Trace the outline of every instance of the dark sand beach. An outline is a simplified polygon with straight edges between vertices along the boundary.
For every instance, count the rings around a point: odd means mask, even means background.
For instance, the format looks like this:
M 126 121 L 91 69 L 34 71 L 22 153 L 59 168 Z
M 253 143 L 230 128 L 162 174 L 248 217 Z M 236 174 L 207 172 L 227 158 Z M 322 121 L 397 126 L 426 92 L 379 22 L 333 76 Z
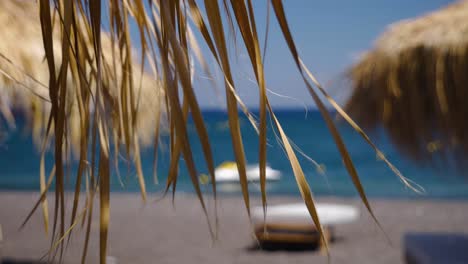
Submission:
M 118 263 L 191 263 L 217 264 L 222 263 L 327 263 L 327 257 L 316 251 L 267 251 L 256 249 L 243 202 L 240 197 L 223 197 L 219 199 L 219 240 L 213 244 L 198 200 L 193 195 L 177 195 L 174 208 L 169 198 L 156 202 L 150 201 L 143 205 L 138 194 L 113 194 L 111 200 L 111 216 L 109 242 L 109 254 Z M 390 244 L 357 199 L 331 198 L 321 198 L 318 202 L 334 202 L 358 206 L 361 210 L 360 219 L 353 223 L 336 227 L 337 240 L 330 246 L 331 263 L 399 263 L 403 262 L 402 241 L 403 235 L 407 232 L 452 232 L 468 234 L 468 201 L 418 200 L 371 200 L 376 214 L 392 243 Z M 0 221 L 3 231 L 3 241 L 0 247 L 3 257 L 25 260 L 37 260 L 44 254 L 50 245 L 50 240 L 45 236 L 40 210 L 34 215 L 28 225 L 21 232 L 18 228 L 37 198 L 38 193 L 2 192 L 0 196 Z M 79 263 L 83 244 L 84 230 L 78 227 L 66 252 L 65 263 Z M 98 218 L 94 219 L 87 263 L 97 263 L 99 248 Z M 300 197 L 270 197 L 269 204 L 299 201 Z M 252 200 L 252 205 L 259 205 L 261 201 L 257 197 Z M 210 211 L 213 203 L 209 202 Z M 49 207 L 53 204 L 50 198 Z

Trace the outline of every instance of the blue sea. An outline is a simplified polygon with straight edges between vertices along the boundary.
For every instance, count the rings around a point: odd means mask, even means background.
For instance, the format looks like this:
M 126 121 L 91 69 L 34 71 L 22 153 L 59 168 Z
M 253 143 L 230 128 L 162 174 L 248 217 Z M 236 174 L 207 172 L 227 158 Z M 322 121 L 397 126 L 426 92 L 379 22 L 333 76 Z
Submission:
M 392 163 L 408 178 L 425 188 L 425 193 L 418 194 L 407 188 L 366 143 L 355 131 L 343 122 L 337 122 L 338 125 L 358 172 L 367 195 L 371 197 L 425 199 L 468 199 L 468 173 L 457 172 L 446 165 L 434 166 L 417 164 L 401 155 L 393 146 L 383 132 L 377 132 L 370 136 Z M 344 167 L 337 149 L 319 112 L 315 110 L 306 111 L 302 110 L 277 110 L 276 114 L 288 136 L 304 153 L 314 159 L 323 168 L 325 173 L 321 174 L 315 165 L 306 158 L 297 153 L 302 166 L 312 190 L 316 196 L 328 196 L 351 197 L 358 195 Z M 0 190 L 17 191 L 39 191 L 39 158 L 38 149 L 32 142 L 29 131 L 25 127 L 24 121 L 19 117 L 16 130 L 3 135 L 0 144 Z M 268 195 L 299 195 L 298 188 L 288 160 L 277 140 L 269 122 L 269 130 L 267 156 L 268 166 L 281 171 L 282 177 L 280 181 L 268 183 L 267 189 Z M 217 110 L 203 112 L 211 143 L 215 164 L 234 160 L 226 112 Z M 169 166 L 168 136 L 162 136 L 157 164 L 158 184 L 153 180 L 153 152 L 151 148 L 143 151 L 142 156 L 143 169 L 146 180 L 147 188 L 150 192 L 159 192 L 163 190 Z M 135 169 L 120 162 L 120 180 L 114 169 L 111 186 L 113 192 L 139 192 Z M 242 135 L 248 164 L 258 164 L 258 142 L 257 135 L 245 116 L 241 116 Z M 204 158 L 195 129 L 190 120 L 188 128 L 194 157 L 199 173 L 206 173 Z M 193 193 L 193 188 L 183 161 L 181 161 L 176 192 Z M 218 186 L 219 191 L 226 195 L 240 195 L 240 189 L 232 186 Z M 71 172 L 67 178 L 67 182 L 71 189 L 75 179 L 74 175 L 76 164 L 71 164 Z M 253 184 L 249 187 L 253 195 L 259 194 L 259 185 Z M 50 171 L 53 156 L 50 152 L 47 157 L 47 163 Z M 202 184 L 203 192 L 210 192 L 211 186 Z

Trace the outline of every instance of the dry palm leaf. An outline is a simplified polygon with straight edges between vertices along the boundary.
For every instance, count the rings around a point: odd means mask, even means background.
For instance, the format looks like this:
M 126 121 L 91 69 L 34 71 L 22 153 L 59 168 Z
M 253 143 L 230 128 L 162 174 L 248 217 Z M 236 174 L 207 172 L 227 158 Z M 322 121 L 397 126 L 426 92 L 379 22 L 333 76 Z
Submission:
M 40 15 L 28 23 L 40 25 L 43 47 L 38 50 L 39 58 L 45 57 L 45 61 L 36 61 L 38 68 L 49 70 L 39 77 L 18 58 L 7 58 L 8 66 L 3 72 L 4 79 L 15 84 L 17 88 L 0 94 L 6 96 L 17 93 L 22 100 L 23 109 L 33 106 L 42 115 L 32 115 L 32 123 L 39 122 L 39 137 L 46 146 L 49 134 L 54 140 L 56 193 L 51 256 L 58 250 L 63 253 L 62 243 L 81 219 L 87 226 L 82 262 L 86 261 L 94 198 L 98 196 L 100 220 L 100 262 L 104 264 L 107 248 L 107 234 L 109 226 L 111 159 L 116 163 L 121 148 L 127 157 L 132 157 L 140 182 L 142 197 L 146 200 L 146 194 L 140 159 L 140 147 L 153 139 L 156 149 L 160 132 L 159 121 L 166 121 L 170 138 L 170 166 L 166 184 L 166 193 L 172 188 L 174 194 L 177 184 L 179 159 L 184 159 L 196 193 L 207 219 L 211 235 L 216 238 L 217 224 L 213 227 L 199 184 L 197 170 L 188 136 L 187 126 L 188 114 L 192 117 L 212 181 L 214 196 L 216 200 L 213 156 L 208 135 L 192 82 L 191 51 L 208 74 L 207 57 L 213 58 L 223 74 L 231 138 L 247 213 L 250 215 L 250 200 L 246 174 L 246 161 L 238 114 L 238 106 L 246 113 L 259 134 L 260 181 L 264 211 L 267 207 L 265 181 L 267 122 L 268 115 L 272 118 L 286 152 L 303 198 L 313 220 L 323 238 L 323 233 L 310 188 L 299 163 L 293 147 L 269 103 L 264 69 L 266 38 L 261 51 L 257 29 L 256 14 L 251 1 L 222 0 L 222 8 L 217 1 L 207 0 L 203 2 L 205 10 L 201 10 L 195 0 L 178 1 L 108 0 L 104 4 L 100 1 L 41 0 L 38 4 L 16 0 L 0 3 L 12 13 L 16 9 Z M 289 30 L 281 1 L 273 0 L 272 5 L 284 36 L 301 75 L 312 97 L 324 117 L 355 186 L 369 211 L 373 215 L 371 208 L 344 143 L 316 91 L 325 92 L 302 63 Z M 260 114 L 258 126 L 237 94 L 225 34 L 226 23 L 233 34 L 239 33 L 248 55 L 258 86 Z M 79 160 L 70 225 L 65 226 L 64 164 L 69 143 L 75 149 Z M 202 55 L 188 22 L 191 21 L 210 51 Z M 89 176 L 86 180 L 86 203 L 81 211 L 78 206 L 82 177 L 89 170 Z M 141 46 L 140 54 L 134 51 L 130 31 L 131 22 L 136 25 Z M 110 33 L 101 32 L 103 7 L 108 7 Z M 41 202 L 49 186 L 45 184 L 45 169 L 41 169 Z M 2 113 L 11 120 L 10 108 L 1 107 Z M 145 72 L 145 61 L 151 70 L 152 76 Z M 140 58 L 141 65 L 136 66 L 134 57 Z M 39 35 L 33 30 L 29 37 Z

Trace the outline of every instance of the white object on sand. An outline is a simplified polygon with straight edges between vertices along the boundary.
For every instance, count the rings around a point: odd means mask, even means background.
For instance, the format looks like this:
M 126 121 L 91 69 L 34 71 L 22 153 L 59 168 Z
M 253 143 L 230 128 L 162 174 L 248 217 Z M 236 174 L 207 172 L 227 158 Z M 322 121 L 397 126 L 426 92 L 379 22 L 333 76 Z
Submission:
M 239 176 L 237 168 L 237 164 L 234 162 L 225 162 L 218 166 L 215 170 L 215 176 L 216 182 L 239 182 Z M 247 166 L 246 171 L 248 181 L 256 181 L 254 182 L 260 181 L 260 171 L 258 165 L 254 165 L 252 166 Z M 275 170 L 268 166 L 266 166 L 266 181 L 273 181 L 281 179 L 281 171 Z
M 298 203 L 296 204 L 286 204 L 267 207 L 266 223 L 270 224 L 277 223 L 289 225 L 298 225 L 313 224 L 313 221 L 305 204 Z M 315 205 L 322 225 L 326 226 L 349 223 L 359 218 L 359 210 L 353 206 L 345 205 L 323 203 L 319 203 Z M 252 212 L 252 219 L 255 224 L 264 223 L 264 216 L 263 207 L 260 206 L 253 209 Z
M 109 264 L 118 264 L 117 258 L 113 256 L 106 256 L 106 263 Z

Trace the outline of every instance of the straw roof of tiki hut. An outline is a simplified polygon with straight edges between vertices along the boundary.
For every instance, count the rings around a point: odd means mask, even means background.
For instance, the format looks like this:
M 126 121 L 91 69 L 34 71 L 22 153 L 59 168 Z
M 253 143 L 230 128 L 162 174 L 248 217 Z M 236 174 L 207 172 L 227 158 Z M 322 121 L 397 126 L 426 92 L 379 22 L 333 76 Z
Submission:
M 45 131 L 48 117 L 51 109 L 49 98 L 49 72 L 43 45 L 38 2 L 29 0 L 16 0 L 14 1 L 0 1 L 0 61 L 0 114 L 10 126 L 14 126 L 14 112 L 21 112 L 26 116 L 28 123 L 31 127 L 36 143 L 40 143 Z M 136 130 L 143 144 L 149 144 L 154 136 L 156 112 L 161 109 L 162 90 L 156 78 L 145 72 L 141 73 L 141 66 L 135 63 L 132 69 L 133 83 L 138 92 L 133 100 L 138 107 L 136 115 Z M 111 128 L 118 134 L 122 130 L 119 123 L 123 111 L 119 107 L 118 103 L 111 103 L 118 100 L 121 93 L 122 69 L 117 67 L 114 72 L 112 65 L 114 60 L 118 66 L 121 60 L 118 54 L 113 56 L 111 39 L 107 33 L 102 33 L 103 58 L 107 71 L 103 71 L 103 85 L 109 88 L 106 96 L 109 103 Z M 69 72 L 67 81 L 68 93 L 67 108 L 69 125 L 68 130 L 72 146 L 78 146 L 81 130 L 79 108 L 76 102 L 77 90 L 77 81 Z M 54 18 L 54 51 L 57 68 L 62 57 L 61 50 L 62 43 L 58 17 Z M 89 45 L 88 55 L 94 60 L 93 47 L 91 41 L 84 45 Z M 84 69 L 86 79 L 90 80 L 91 69 Z M 91 93 L 95 93 L 95 82 L 90 82 L 89 86 Z M 95 104 L 89 103 L 89 108 L 93 108 Z
M 373 49 L 363 55 L 360 59 L 349 71 L 353 92 L 347 106 L 349 112 L 363 127 L 372 128 L 383 125 L 393 141 L 402 151 L 419 160 L 430 160 L 435 152 L 443 155 L 455 153 L 457 157 L 468 157 L 468 69 L 468 1 L 459 1 L 439 10 L 414 19 L 404 20 L 391 25 L 376 41 Z

